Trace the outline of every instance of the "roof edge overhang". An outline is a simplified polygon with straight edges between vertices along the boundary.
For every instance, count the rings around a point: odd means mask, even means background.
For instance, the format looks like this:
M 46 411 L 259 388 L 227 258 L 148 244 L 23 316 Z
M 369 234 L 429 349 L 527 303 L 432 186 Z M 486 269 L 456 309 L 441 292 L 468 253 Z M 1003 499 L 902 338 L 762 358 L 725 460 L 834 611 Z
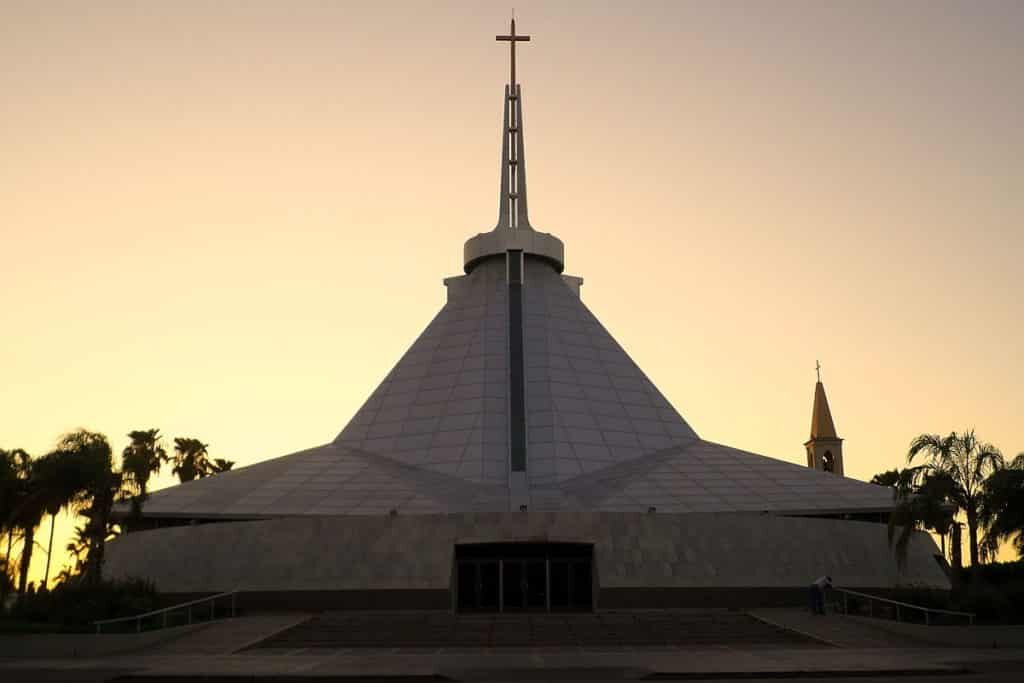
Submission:
M 231 522 L 236 521 L 260 521 L 317 517 L 387 517 L 391 516 L 412 517 L 430 517 L 472 514 L 503 514 L 516 515 L 531 514 L 517 511 L 499 510 L 473 510 L 426 513 L 403 513 L 399 509 L 397 513 L 369 514 L 306 514 L 302 513 L 256 514 L 208 513 L 199 512 L 187 514 L 168 512 L 143 513 L 141 519 L 146 520 L 198 520 Z M 575 510 L 533 510 L 534 514 L 566 513 L 579 514 L 583 512 L 596 515 L 605 514 L 613 515 L 628 514 L 655 514 L 664 516 L 717 515 L 758 515 L 816 517 L 838 515 L 886 514 L 893 512 L 894 506 L 875 506 L 869 507 L 803 508 L 752 510 L 714 510 L 677 512 L 667 511 L 654 513 L 639 508 L 635 511 L 593 509 L 585 511 Z M 118 514 L 113 518 L 117 521 L 129 521 L 130 515 Z

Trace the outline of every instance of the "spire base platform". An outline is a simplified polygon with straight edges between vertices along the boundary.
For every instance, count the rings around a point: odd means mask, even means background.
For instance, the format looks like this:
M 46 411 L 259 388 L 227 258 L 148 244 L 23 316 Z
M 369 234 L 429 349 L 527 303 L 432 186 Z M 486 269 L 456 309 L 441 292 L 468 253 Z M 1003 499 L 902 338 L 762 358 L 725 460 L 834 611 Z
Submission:
M 520 250 L 525 254 L 543 259 L 551 264 L 559 274 L 564 271 L 564 243 L 554 235 L 533 230 L 508 228 L 498 228 L 489 232 L 479 234 L 467 240 L 464 246 L 464 272 L 468 274 L 479 263 L 488 257 L 502 255 L 511 250 Z

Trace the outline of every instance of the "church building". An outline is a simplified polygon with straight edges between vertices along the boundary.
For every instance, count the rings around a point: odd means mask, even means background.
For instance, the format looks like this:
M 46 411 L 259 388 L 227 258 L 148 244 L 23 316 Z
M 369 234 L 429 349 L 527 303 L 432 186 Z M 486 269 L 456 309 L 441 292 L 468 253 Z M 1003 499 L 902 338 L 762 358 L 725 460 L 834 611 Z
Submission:
M 151 493 L 139 520 L 129 521 L 127 508 L 119 511 L 131 531 L 108 545 L 105 575 L 151 579 L 162 593 L 183 595 L 238 590 L 242 604 L 337 609 L 425 609 L 502 612 L 799 603 L 813 578 L 829 572 L 842 587 L 882 591 L 900 584 L 949 589 L 931 537 L 917 533 L 904 568 L 896 566 L 883 522 L 893 507 L 892 490 L 844 477 L 842 448 L 820 380 L 816 386 L 806 467 L 702 439 L 581 300 L 582 278 L 567 274 L 563 241 L 534 227 L 528 212 L 523 91 L 514 68 L 516 46 L 530 37 L 517 34 L 514 20 L 508 35 L 496 37 L 511 47 L 511 74 L 503 92 L 498 217 L 494 229 L 469 237 L 463 248 L 464 273 L 445 279 L 447 302 L 332 442 L 235 470 Z

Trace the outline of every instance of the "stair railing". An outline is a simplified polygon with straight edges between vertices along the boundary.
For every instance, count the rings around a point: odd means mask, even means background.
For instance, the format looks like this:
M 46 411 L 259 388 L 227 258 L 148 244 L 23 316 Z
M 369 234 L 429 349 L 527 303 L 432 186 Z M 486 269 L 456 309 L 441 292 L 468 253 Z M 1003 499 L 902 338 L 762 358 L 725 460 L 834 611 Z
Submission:
M 923 613 L 925 625 L 932 625 L 932 615 L 938 614 L 961 617 L 966 617 L 970 626 L 974 624 L 975 614 L 973 613 L 925 607 L 878 596 L 868 594 L 848 589 L 834 588 L 834 592 L 842 594 L 842 607 L 844 615 L 849 615 L 849 597 L 854 596 L 868 601 L 869 616 L 875 617 L 875 603 L 894 605 L 895 620 L 899 622 L 906 620 L 902 618 L 902 610 L 918 611 Z
M 186 615 L 185 623 L 189 625 L 196 621 L 211 621 L 217 619 L 216 601 L 222 599 L 229 598 L 230 607 L 229 616 L 233 618 L 237 615 L 237 596 L 238 590 L 236 589 L 159 609 L 131 616 L 95 621 L 93 623 L 97 634 L 101 633 L 104 626 L 119 623 L 135 622 L 135 632 L 141 632 L 143 620 L 154 617 L 160 617 L 160 628 L 168 628 L 169 615 L 180 610 L 184 610 Z M 201 607 L 209 602 L 209 613 L 206 619 L 197 618 L 206 614 Z

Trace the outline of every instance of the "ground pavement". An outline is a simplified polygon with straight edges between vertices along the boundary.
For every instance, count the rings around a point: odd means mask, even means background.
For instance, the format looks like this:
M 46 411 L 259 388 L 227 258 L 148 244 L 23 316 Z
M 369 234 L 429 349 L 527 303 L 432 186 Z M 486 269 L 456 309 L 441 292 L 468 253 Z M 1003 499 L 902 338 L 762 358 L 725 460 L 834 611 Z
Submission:
M 688 680 L 828 679 L 887 680 L 895 678 L 910 683 L 914 680 L 1012 681 L 1023 678 L 1024 649 L 934 647 L 908 637 L 880 639 L 872 625 L 833 615 L 818 618 L 795 610 L 760 610 L 745 614 L 705 611 L 653 613 L 633 622 L 634 627 L 650 630 L 649 618 L 662 627 L 671 622 L 693 634 L 705 627 L 718 636 L 658 645 L 622 641 L 565 645 L 529 645 L 446 646 L 437 644 L 383 648 L 324 641 L 310 645 L 311 626 L 334 618 L 334 625 L 348 623 L 338 615 L 319 615 L 319 623 L 307 615 L 258 615 L 212 623 L 201 629 L 184 630 L 142 651 L 95 657 L 11 657 L 18 649 L 7 647 L 7 657 L 0 657 L 0 681 L 98 681 L 257 680 L 263 682 L 308 680 L 404 680 L 511 681 Z M 597 614 L 601 617 L 615 616 L 613 633 L 628 634 L 620 615 Z M 737 642 L 728 643 L 728 623 L 741 625 Z
M 457 614 L 433 612 L 375 613 L 326 612 L 254 644 L 253 649 L 285 652 L 310 649 L 389 648 L 412 648 L 420 650 L 445 650 L 472 648 L 491 648 L 497 651 L 510 647 L 527 648 L 623 648 L 648 646 L 692 649 L 725 646 L 736 648 L 772 647 L 801 648 L 828 647 L 821 640 L 784 625 L 778 625 L 739 611 L 706 610 L 611 611 L 568 614 Z

